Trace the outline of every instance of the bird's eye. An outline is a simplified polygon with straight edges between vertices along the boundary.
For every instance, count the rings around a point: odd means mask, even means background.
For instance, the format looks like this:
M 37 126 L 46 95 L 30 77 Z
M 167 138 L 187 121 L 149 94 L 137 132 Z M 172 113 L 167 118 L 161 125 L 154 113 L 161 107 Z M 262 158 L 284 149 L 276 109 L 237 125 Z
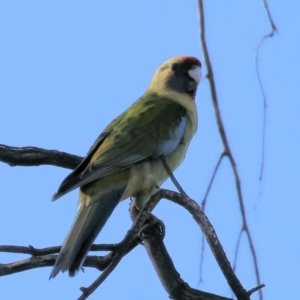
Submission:
M 197 65 L 193 65 L 191 68 L 191 70 L 195 70 L 198 66 Z

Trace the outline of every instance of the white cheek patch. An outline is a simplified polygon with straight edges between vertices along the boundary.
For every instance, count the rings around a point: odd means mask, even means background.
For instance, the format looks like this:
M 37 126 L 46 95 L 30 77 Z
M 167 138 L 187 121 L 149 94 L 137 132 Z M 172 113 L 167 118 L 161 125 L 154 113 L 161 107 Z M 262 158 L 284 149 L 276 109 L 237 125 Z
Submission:
M 189 70 L 188 73 L 190 77 L 194 79 L 197 84 L 200 82 L 201 76 L 201 71 L 199 66 L 195 67 L 197 68 L 191 69 Z

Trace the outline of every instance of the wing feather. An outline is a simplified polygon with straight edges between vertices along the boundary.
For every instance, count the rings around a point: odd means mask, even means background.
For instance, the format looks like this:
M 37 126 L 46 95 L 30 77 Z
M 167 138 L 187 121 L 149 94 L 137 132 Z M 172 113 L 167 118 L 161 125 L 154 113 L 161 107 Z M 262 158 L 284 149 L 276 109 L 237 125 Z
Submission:
M 151 96 L 146 99 L 142 97 L 137 101 L 126 111 L 111 123 L 98 138 L 82 162 L 62 183 L 57 193 L 54 195 L 53 200 L 72 190 L 102 177 L 110 175 L 128 168 L 137 163 L 147 160 L 157 158 L 162 155 L 167 155 L 173 152 L 182 139 L 187 124 L 186 113 L 184 108 L 177 103 L 167 98 L 160 98 L 156 95 Z

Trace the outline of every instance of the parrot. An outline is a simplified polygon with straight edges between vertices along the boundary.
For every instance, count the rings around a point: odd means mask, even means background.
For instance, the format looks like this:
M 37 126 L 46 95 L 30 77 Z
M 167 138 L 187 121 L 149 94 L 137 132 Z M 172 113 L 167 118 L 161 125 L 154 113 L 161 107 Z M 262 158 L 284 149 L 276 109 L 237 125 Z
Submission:
M 77 213 L 71 229 L 64 241 L 56 260 L 49 279 L 53 278 L 60 272 L 68 271 L 70 277 L 75 276 L 81 269 L 88 253 L 93 243 L 119 202 L 130 197 L 134 199 L 135 206 L 140 210 L 159 189 L 161 185 L 169 176 L 161 160 L 163 155 L 172 172 L 180 165 L 184 158 L 189 144 L 197 129 L 198 121 L 195 99 L 197 88 L 201 78 L 201 63 L 197 58 L 190 56 L 178 56 L 165 61 L 156 71 L 146 92 L 124 112 L 110 123 L 98 137 L 82 161 L 62 182 L 52 199 L 54 201 L 76 188 L 80 188 Z

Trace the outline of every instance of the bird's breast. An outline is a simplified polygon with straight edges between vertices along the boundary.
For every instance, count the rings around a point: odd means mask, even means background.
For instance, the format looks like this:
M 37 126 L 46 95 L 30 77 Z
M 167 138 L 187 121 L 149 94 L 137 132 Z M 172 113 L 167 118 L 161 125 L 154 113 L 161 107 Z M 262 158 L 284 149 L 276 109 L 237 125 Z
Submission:
M 156 158 L 150 160 L 139 163 L 131 167 L 130 172 L 130 178 L 127 185 L 126 189 L 122 197 L 122 200 L 130 197 L 134 197 L 146 190 L 155 192 L 155 186 L 159 186 L 169 177 L 160 159 Z M 188 147 L 191 140 L 196 130 L 197 124 L 192 123 L 190 118 L 188 118 L 186 128 L 181 140 L 173 152 L 172 152 L 165 157 L 170 168 L 173 171 L 180 165 L 184 158 Z

